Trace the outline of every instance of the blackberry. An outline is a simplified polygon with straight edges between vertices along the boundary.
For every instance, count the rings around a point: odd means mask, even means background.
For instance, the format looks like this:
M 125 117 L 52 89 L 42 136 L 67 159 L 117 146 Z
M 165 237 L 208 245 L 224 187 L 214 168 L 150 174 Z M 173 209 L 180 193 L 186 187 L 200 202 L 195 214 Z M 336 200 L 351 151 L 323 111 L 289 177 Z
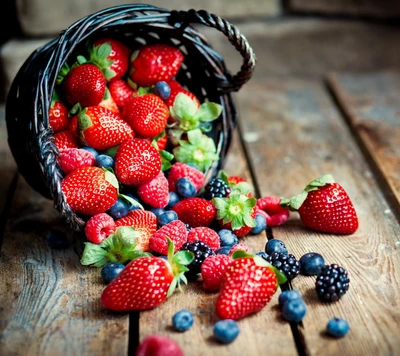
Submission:
M 350 279 L 348 277 L 348 273 L 345 269 L 340 266 L 336 264 L 331 264 L 323 267 L 321 271 L 318 275 L 316 281 L 316 290 L 319 297 L 322 301 L 332 302 L 338 300 L 346 293 L 349 288 Z
M 286 254 L 282 252 L 274 252 L 266 258 L 266 261 L 270 263 L 278 269 L 282 273 L 287 277 L 289 281 L 294 279 L 299 274 L 300 270 L 300 264 L 293 254 Z
M 230 194 L 231 190 L 228 185 L 228 184 L 224 182 L 221 178 L 214 178 L 205 186 L 205 190 L 203 194 L 203 198 L 207 200 L 212 200 L 212 199 L 217 197 L 219 198 L 223 198 Z
M 190 279 L 196 279 L 198 274 L 201 272 L 201 266 L 205 259 L 210 256 L 215 255 L 214 251 L 206 244 L 199 240 L 191 242 L 187 242 L 182 246 L 181 250 L 187 250 L 193 252 L 195 256 L 193 261 L 188 265 L 189 271 L 184 274 Z

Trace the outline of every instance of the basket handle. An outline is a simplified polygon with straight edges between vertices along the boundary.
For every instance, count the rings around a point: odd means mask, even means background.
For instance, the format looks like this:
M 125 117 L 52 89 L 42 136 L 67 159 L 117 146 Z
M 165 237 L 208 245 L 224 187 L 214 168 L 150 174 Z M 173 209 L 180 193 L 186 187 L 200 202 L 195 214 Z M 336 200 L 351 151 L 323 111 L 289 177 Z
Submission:
M 186 11 L 171 11 L 172 18 L 178 18 L 183 24 L 188 23 L 197 23 L 211 27 L 216 29 L 224 34 L 235 48 L 243 57 L 243 63 L 238 73 L 233 76 L 228 76 L 228 81 L 222 81 L 219 85 L 225 92 L 237 91 L 251 78 L 256 64 L 256 56 L 253 50 L 249 44 L 245 36 L 233 25 L 224 19 L 216 15 L 203 10 L 197 11 L 193 9 Z

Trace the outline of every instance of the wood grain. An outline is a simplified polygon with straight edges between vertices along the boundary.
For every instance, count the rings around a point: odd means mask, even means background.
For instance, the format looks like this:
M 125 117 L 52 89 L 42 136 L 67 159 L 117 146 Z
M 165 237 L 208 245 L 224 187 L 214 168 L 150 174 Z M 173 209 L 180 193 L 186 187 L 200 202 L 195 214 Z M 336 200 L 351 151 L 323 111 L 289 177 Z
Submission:
M 346 190 L 354 203 L 360 222 L 359 230 L 351 236 L 339 236 L 314 232 L 303 227 L 297 214 L 293 213 L 287 223 L 273 229 L 274 237 L 285 242 L 290 252 L 299 258 L 306 252 L 319 252 L 324 256 L 326 263 L 338 263 L 350 272 L 351 284 L 348 293 L 338 302 L 331 304 L 322 303 L 317 298 L 315 290 L 315 278 L 301 276 L 293 281 L 293 287 L 301 292 L 308 307 L 302 330 L 309 353 L 313 355 L 395 355 L 400 353 L 400 253 L 400 228 L 368 166 L 342 118 L 320 82 L 302 80 L 283 79 L 263 81 L 254 80 L 242 89 L 239 104 L 242 110 L 253 113 L 241 121 L 247 142 L 246 146 L 253 164 L 257 169 L 257 177 L 262 195 L 272 195 L 289 197 L 299 193 L 310 180 L 330 172 Z M 333 317 L 343 317 L 349 321 L 351 330 L 345 338 L 336 340 L 327 337 L 324 332 L 327 321 Z
M 24 180 L 20 179 L 7 223 L 0 261 L 0 281 L 2 288 L 0 295 L 0 354 L 7 355 L 126 355 L 128 348 L 128 315 L 119 315 L 108 313 L 102 309 L 99 296 L 103 287 L 98 269 L 87 268 L 80 265 L 81 245 L 76 242 L 50 201 L 43 198 L 26 184 Z M 55 229 L 64 230 L 71 241 L 72 247 L 65 250 L 53 250 L 46 244 L 46 234 Z
M 178 342 L 184 351 L 186 356 L 217 355 L 263 355 L 272 350 L 277 355 L 296 355 L 296 350 L 290 326 L 282 320 L 279 311 L 277 299 L 279 293 L 277 293 L 268 305 L 260 312 L 239 321 L 240 333 L 237 339 L 229 345 L 220 345 L 213 337 L 213 326 L 217 320 L 215 309 L 217 294 L 204 292 L 200 280 L 191 284 L 184 290 L 184 294 L 176 293 L 162 305 L 153 310 L 140 313 L 140 340 L 152 334 L 158 334 L 167 335 Z M 230 175 L 238 175 L 251 182 L 249 172 L 236 134 L 224 169 Z M 182 309 L 189 309 L 194 313 L 195 319 L 193 327 L 184 333 L 175 332 L 171 326 L 173 314 Z M 243 240 L 250 248 L 253 253 L 263 249 L 266 240 L 265 233 L 255 236 L 248 236 Z
M 400 214 L 400 103 L 399 99 L 400 93 L 400 73 L 392 72 L 381 72 L 366 74 L 331 74 L 328 78 L 329 83 L 338 102 L 354 132 L 361 140 L 380 175 L 388 186 L 389 194 L 393 196 L 398 213 Z

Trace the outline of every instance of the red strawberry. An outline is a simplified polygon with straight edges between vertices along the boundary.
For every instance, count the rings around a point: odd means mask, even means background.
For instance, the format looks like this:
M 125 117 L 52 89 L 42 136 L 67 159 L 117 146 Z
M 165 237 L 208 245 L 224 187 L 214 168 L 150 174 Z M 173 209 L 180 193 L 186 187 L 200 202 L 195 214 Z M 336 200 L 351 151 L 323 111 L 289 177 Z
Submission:
M 60 157 L 58 159 L 61 168 L 66 175 L 68 174 L 77 168 L 84 167 L 89 167 L 94 165 L 95 159 L 93 155 L 87 151 L 82 149 L 72 148 L 63 149 L 60 153 Z
M 242 237 L 248 234 L 252 228 L 252 226 L 248 225 L 247 226 L 245 222 L 240 228 L 234 229 L 233 229 L 232 225 L 232 221 L 225 223 L 224 224 L 223 219 L 221 219 L 219 220 L 220 228 L 223 229 L 228 229 L 234 232 L 236 236 L 241 237 Z M 256 214 L 256 210 L 254 209 L 248 216 L 253 219 L 255 218 Z
M 163 134 L 162 136 L 158 136 L 158 139 L 154 138 L 145 138 L 148 142 L 153 143 L 153 141 L 154 139 L 157 144 L 158 151 L 159 150 L 165 150 L 167 146 L 168 142 L 168 135 L 163 130 Z
M 221 287 L 216 304 L 216 310 L 217 316 L 221 319 L 229 319 L 238 320 L 250 314 L 257 312 L 266 306 L 276 292 L 277 286 L 277 278 L 274 272 L 261 257 L 249 255 L 249 257 L 242 257 L 235 259 L 228 266 L 222 279 Z
M 103 291 L 101 297 L 102 304 L 105 308 L 116 311 L 145 310 L 155 308 L 166 300 L 173 292 L 177 284 L 180 289 L 180 281 L 182 277 L 186 281 L 184 274 L 189 269 L 184 267 L 194 259 L 194 253 L 187 251 L 180 251 L 173 255 L 174 246 L 170 239 L 168 241 L 168 261 L 158 257 L 142 257 L 132 260 L 123 270 Z
M 96 64 L 102 71 L 105 77 L 108 81 L 117 80 L 123 77 L 127 71 L 129 66 L 129 61 L 130 49 L 123 43 L 117 40 L 110 38 L 100 38 L 95 41 L 93 48 L 90 53 L 90 61 Z
M 107 109 L 99 106 L 93 106 L 84 109 L 79 115 L 79 127 L 81 140 L 87 145 L 98 150 L 104 150 L 116 146 L 129 139 L 133 138 L 134 134 L 130 126 L 118 116 Z
M 238 184 L 243 182 L 247 182 L 244 178 L 237 176 L 228 176 L 228 182 L 235 184 Z
M 210 247 L 214 251 L 218 250 L 220 247 L 220 240 L 218 234 L 213 230 L 207 227 L 201 226 L 203 227 L 196 227 L 190 230 L 188 234 L 188 239 L 187 237 L 188 242 L 192 242 L 198 240 L 202 241 Z
M 124 107 L 129 100 L 133 99 L 136 95 L 137 97 L 137 91 L 133 89 L 127 84 L 125 80 L 121 79 L 117 79 L 119 80 L 114 80 L 109 84 L 108 88 L 120 111 L 122 112 Z
M 173 107 L 176 96 L 180 93 L 184 93 L 185 94 L 195 101 L 198 105 L 198 107 L 200 107 L 200 103 L 196 96 L 192 93 L 185 89 L 183 87 L 180 83 L 174 80 L 172 80 L 168 82 L 169 87 L 170 85 L 171 92 L 170 96 L 164 101 L 168 108 Z
M 64 103 L 60 101 L 56 93 L 53 91 L 53 97 L 49 111 L 49 123 L 52 128 L 54 132 L 58 132 L 67 129 L 70 121 L 68 114 L 68 109 Z
M 131 63 L 130 78 L 140 87 L 148 87 L 153 85 L 160 81 L 169 81 L 177 74 L 183 61 L 184 57 L 180 50 L 169 45 L 165 44 L 154 44 L 152 45 L 147 45 L 140 49 L 140 51 L 134 53 L 132 62 Z
M 68 130 L 64 130 L 54 134 L 54 142 L 60 151 L 61 150 L 68 148 L 78 148 L 79 144 L 77 138 Z
M 196 197 L 182 200 L 175 204 L 172 208 L 177 214 L 179 219 L 188 224 L 193 228 L 197 227 L 204 226 L 208 227 L 214 221 L 216 214 L 216 210 L 211 202 L 201 198 Z
M 281 205 L 289 208 L 292 210 L 298 210 L 301 219 L 304 225 L 314 230 L 324 232 L 336 234 L 353 234 L 358 228 L 358 218 L 352 202 L 347 193 L 341 185 L 335 182 L 331 175 L 325 175 L 310 182 L 302 193 L 290 199 L 285 199 L 281 200 Z
M 92 216 L 87 222 L 85 228 L 85 233 L 88 240 L 93 243 L 99 244 L 103 242 L 106 238 L 114 232 L 115 228 L 114 221 L 112 217 L 105 213 L 101 213 Z
M 177 162 L 172 165 L 169 171 L 168 177 L 169 187 L 170 191 L 174 192 L 176 191 L 175 186 L 176 181 L 180 178 L 184 178 L 185 177 L 191 180 L 195 187 L 198 192 L 203 186 L 205 181 L 205 175 L 200 171 L 183 163 Z
M 261 214 L 265 216 L 267 225 L 272 227 L 281 225 L 286 222 L 289 217 L 290 213 L 288 208 L 285 208 L 280 205 L 281 199 L 277 197 L 273 196 L 267 196 L 257 200 L 257 209 L 261 210 Z
M 145 252 L 150 251 L 149 241 L 151 236 L 156 232 L 157 228 L 157 219 L 156 215 L 149 211 L 136 209 L 131 211 L 124 217 L 115 221 L 115 229 L 121 226 L 130 226 L 141 233 L 141 235 L 137 237 L 136 242 L 137 244 L 135 249 L 145 251 Z
M 185 224 L 179 220 L 175 220 L 163 226 L 156 232 L 151 236 L 150 241 L 150 249 L 163 255 L 168 255 L 168 248 L 167 237 L 171 239 L 174 244 L 174 252 L 180 250 L 183 245 L 187 240 L 187 232 Z
M 164 174 L 160 171 L 157 176 L 150 181 L 139 186 L 137 190 L 137 194 L 142 201 L 147 204 L 154 208 L 164 208 L 168 204 L 169 200 L 169 195 L 168 182 Z
M 68 126 L 68 131 L 70 131 L 72 135 L 78 139 L 79 137 L 79 130 L 78 119 L 78 115 L 74 115 L 71 119 Z
M 211 291 L 216 291 L 220 289 L 222 279 L 225 273 L 227 267 L 233 260 L 231 256 L 222 254 L 218 254 L 213 256 L 207 257 L 201 266 L 201 273 L 203 285 L 204 289 Z
M 229 255 L 233 255 L 234 252 L 241 250 L 247 252 L 249 252 L 249 247 L 243 243 L 239 243 L 234 245 L 233 245 L 229 252 Z
M 97 167 L 81 167 L 83 168 L 78 168 L 65 177 L 62 182 L 62 190 L 69 205 L 74 212 L 81 213 L 87 215 L 93 215 L 105 212 L 115 203 L 118 197 L 118 183 L 115 176 L 111 172 L 105 171 Z
M 168 337 L 160 335 L 152 335 L 145 338 L 140 344 L 134 356 L 165 356 L 169 355 L 178 356 L 184 356 L 184 353 L 177 343 L 175 341 Z
M 169 110 L 160 97 L 153 94 L 147 94 L 138 96 L 129 101 L 125 106 L 122 114 L 122 118 L 129 123 L 135 132 L 141 137 L 154 137 L 162 133 L 165 129 L 169 114 Z
M 138 186 L 148 182 L 157 176 L 161 169 L 161 158 L 157 149 L 152 146 L 149 142 L 144 139 L 139 139 L 135 138 L 124 142 L 119 147 L 115 155 L 115 171 L 119 181 L 123 184 L 134 186 Z
M 98 105 L 102 100 L 104 96 L 106 88 L 106 81 L 100 69 L 93 64 L 85 63 L 72 68 L 66 76 L 63 82 L 63 86 L 65 98 L 69 105 L 73 106 L 78 103 L 80 103 L 81 107 L 86 107 Z

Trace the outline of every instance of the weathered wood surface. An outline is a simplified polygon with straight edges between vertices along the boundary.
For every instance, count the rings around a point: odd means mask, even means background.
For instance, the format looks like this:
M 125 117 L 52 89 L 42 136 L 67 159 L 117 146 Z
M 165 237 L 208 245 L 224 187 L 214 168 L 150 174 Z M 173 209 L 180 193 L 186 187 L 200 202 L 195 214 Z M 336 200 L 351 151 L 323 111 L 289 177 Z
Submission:
M 361 140 L 381 177 L 388 189 L 388 195 L 392 197 L 399 213 L 400 213 L 400 90 L 400 73 L 392 72 L 380 72 L 382 73 L 361 74 L 357 75 L 351 74 L 333 74 L 329 76 L 328 81 L 339 104 L 354 132 Z
M 7 222 L 0 260 L 0 349 L 0 355 L 126 355 L 128 348 L 128 315 L 118 315 L 105 312 L 101 306 L 99 297 L 103 286 L 98 269 L 93 269 L 81 266 L 79 261 L 81 254 L 81 245 L 76 243 L 58 213 L 53 207 L 51 202 L 43 198 L 31 189 L 24 180 L 20 178 Z M 72 243 L 71 247 L 65 250 L 50 249 L 46 243 L 46 234 L 55 229 L 60 229 L 67 233 Z
M 318 81 L 288 80 L 251 81 L 241 92 L 239 103 L 242 111 L 251 112 L 249 116 L 241 120 L 250 158 L 256 168 L 257 179 L 262 195 L 274 195 L 288 197 L 299 193 L 310 180 L 330 172 L 346 190 L 354 203 L 360 222 L 359 230 L 351 236 L 338 236 L 313 232 L 303 227 L 297 214 L 293 213 L 289 221 L 282 226 L 273 229 L 273 236 L 285 242 L 290 252 L 299 258 L 306 252 L 319 252 L 324 256 L 326 263 L 338 263 L 349 271 L 351 283 L 348 293 L 338 302 L 331 304 L 319 302 L 314 288 L 315 278 L 300 276 L 293 281 L 293 287 L 301 292 L 309 309 L 303 323 L 303 332 L 307 352 L 312 355 L 400 355 L 400 307 L 400 262 L 399 245 L 400 227 L 360 150 L 322 84 Z M 337 340 L 326 337 L 323 330 L 331 317 L 343 317 L 349 321 L 351 330 L 345 338 Z

